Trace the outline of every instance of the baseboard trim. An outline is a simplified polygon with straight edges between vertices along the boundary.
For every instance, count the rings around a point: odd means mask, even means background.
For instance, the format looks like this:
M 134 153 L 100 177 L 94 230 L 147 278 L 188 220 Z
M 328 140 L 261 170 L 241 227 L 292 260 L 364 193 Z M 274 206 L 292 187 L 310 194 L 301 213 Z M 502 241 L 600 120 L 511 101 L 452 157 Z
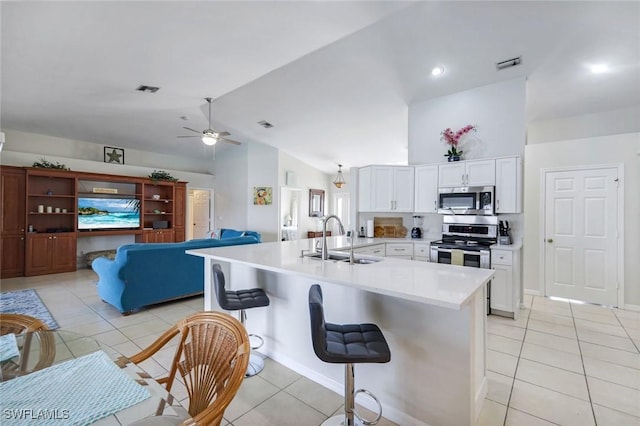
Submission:
M 540 290 L 526 289 L 524 290 L 524 294 L 529 295 L 538 296 L 542 296 Z
M 640 312 L 640 305 L 626 304 L 624 304 L 624 306 L 622 309 L 630 311 L 633 311 Z

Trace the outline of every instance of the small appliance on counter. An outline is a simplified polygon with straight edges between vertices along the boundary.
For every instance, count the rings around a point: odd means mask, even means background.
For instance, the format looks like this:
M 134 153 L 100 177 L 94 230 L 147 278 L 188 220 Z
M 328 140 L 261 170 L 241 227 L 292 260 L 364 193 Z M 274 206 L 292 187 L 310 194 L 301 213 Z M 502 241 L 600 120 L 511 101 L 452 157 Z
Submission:
M 512 242 L 510 234 L 510 226 L 507 220 L 504 221 L 500 220 L 498 226 L 499 226 L 498 230 L 499 234 L 498 239 L 498 243 L 501 245 L 510 245 Z
M 414 239 L 418 239 L 422 238 L 422 232 L 423 216 L 418 215 L 414 215 L 413 218 L 413 227 L 411 231 L 411 238 Z

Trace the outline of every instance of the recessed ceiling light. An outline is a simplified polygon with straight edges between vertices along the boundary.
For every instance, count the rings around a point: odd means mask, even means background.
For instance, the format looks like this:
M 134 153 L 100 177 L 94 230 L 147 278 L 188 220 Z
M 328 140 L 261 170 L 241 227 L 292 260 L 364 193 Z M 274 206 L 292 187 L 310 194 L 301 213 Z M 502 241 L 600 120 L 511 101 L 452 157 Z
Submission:
M 432 69 L 431 73 L 433 76 L 437 76 L 443 74 L 445 70 L 444 71 L 444 67 L 440 66 L 437 66 Z
M 604 64 L 593 64 L 595 65 L 591 65 L 590 68 L 591 72 L 598 74 L 607 72 L 609 69 L 608 65 Z
M 263 121 L 259 121 L 258 124 L 265 128 L 270 128 L 274 127 L 273 124 L 270 123 L 265 120 L 261 120 Z

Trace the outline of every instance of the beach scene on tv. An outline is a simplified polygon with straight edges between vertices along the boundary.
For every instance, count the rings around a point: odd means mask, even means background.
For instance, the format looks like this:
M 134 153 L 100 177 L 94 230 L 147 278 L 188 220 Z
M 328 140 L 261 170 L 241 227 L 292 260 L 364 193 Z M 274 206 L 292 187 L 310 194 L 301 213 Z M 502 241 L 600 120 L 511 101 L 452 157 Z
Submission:
M 117 229 L 138 228 L 140 225 L 140 201 L 136 199 L 78 198 L 78 230 L 108 229 Z

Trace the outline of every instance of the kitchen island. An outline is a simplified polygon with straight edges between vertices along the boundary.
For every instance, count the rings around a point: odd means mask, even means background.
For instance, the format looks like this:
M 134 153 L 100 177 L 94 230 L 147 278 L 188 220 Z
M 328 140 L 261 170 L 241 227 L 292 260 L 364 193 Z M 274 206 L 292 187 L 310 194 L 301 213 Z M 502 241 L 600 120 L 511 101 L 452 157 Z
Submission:
M 260 287 L 266 291 L 271 301 L 270 307 L 248 311 L 247 329 L 266 339 L 261 352 L 297 372 L 341 394 L 344 388 L 343 365 L 323 363 L 314 355 L 311 342 L 308 305 L 308 289 L 317 282 L 323 289 L 326 320 L 333 323 L 356 323 L 371 322 L 380 326 L 391 348 L 391 362 L 386 364 L 360 364 L 355 366 L 356 387 L 369 389 L 378 396 L 383 404 L 385 417 L 401 425 L 474 425 L 487 392 L 485 347 L 486 335 L 486 284 L 493 275 L 493 270 L 419 262 L 403 259 L 383 258 L 377 263 L 361 264 L 301 257 L 302 252 L 313 248 L 313 240 L 292 241 L 191 250 L 186 253 L 205 258 L 205 310 L 219 310 L 213 289 L 211 266 L 219 262 L 226 271 L 228 286 L 233 289 Z M 327 243 L 330 249 L 345 248 L 346 238 L 329 237 Z M 364 398 L 357 403 L 373 408 Z

